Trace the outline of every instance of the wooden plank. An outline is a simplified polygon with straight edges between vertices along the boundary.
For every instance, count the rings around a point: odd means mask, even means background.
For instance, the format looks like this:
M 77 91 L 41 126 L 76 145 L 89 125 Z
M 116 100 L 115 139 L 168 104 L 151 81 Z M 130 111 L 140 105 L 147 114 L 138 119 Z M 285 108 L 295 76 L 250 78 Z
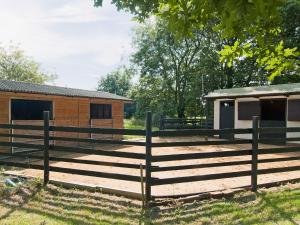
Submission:
M 144 130 L 130 129 L 119 129 L 101 128 L 90 128 L 70 127 L 54 126 L 50 126 L 50 130 L 53 131 L 69 132 L 88 133 L 92 133 L 109 134 L 113 134 L 132 135 L 138 135 L 145 136 L 145 132 Z
M 38 159 L 43 160 L 44 158 L 44 156 L 40 156 L 30 154 L 36 152 L 32 152 L 31 151 L 29 155 L 27 151 L 25 152 L 20 152 L 12 154 L 13 153 L 0 153 L 0 156 L 4 157 L 8 157 L 12 159 L 14 158 L 29 159 Z
M 13 162 L 5 161 L 5 162 L 0 160 L 0 165 L 11 166 L 13 167 L 28 168 L 40 170 L 44 170 L 44 166 L 40 165 L 33 164 L 27 163 L 23 163 Z
M 179 170 L 196 169 L 205 168 L 218 167 L 233 166 L 240 165 L 244 165 L 251 164 L 252 162 L 252 160 L 243 160 L 239 161 L 233 161 L 217 163 L 212 163 L 194 164 L 188 165 L 170 166 L 156 167 L 152 167 L 152 172 L 159 172 L 170 171 Z M 258 160 L 258 163 L 267 163 L 278 162 L 291 161 L 300 160 L 300 156 L 298 157 L 292 157 L 276 158 L 262 159 Z
M 300 170 L 300 166 L 291 166 L 289 167 L 273 168 L 266 169 L 262 169 L 258 170 L 258 174 L 267 174 L 278 173 L 287 172 Z
M 94 165 L 105 166 L 118 167 L 123 168 L 140 169 L 140 165 L 139 164 L 125 163 L 109 162 L 105 161 L 87 160 L 76 159 L 70 158 L 54 157 L 50 157 L 50 160 L 53 161 L 66 162 L 82 164 Z M 141 166 L 144 168 L 145 168 L 145 165 Z
M 63 173 L 80 175 L 87 176 L 105 178 L 121 180 L 132 181 L 140 182 L 140 176 L 127 175 L 123 174 L 112 173 L 93 171 L 76 169 L 66 168 L 51 166 L 50 167 L 50 171 L 54 172 L 58 172 Z
M 44 145 L 32 144 L 25 143 L 7 142 L 0 142 L 0 146 L 16 147 L 22 148 L 37 149 L 43 149 Z
M 43 126 L 29 125 L 25 125 L 9 124 L 0 124 L 0 129 L 15 129 L 30 130 L 43 130 Z
M 259 132 L 270 133 L 278 133 L 295 132 L 300 132 L 300 127 L 261 127 L 260 129 L 259 127 Z
M 62 146 L 51 146 L 50 149 L 54 151 L 64 152 L 73 153 L 79 153 L 88 154 L 99 155 L 108 156 L 125 158 L 140 159 L 145 159 L 146 155 L 141 153 L 124 152 L 116 151 L 98 150 L 94 150 L 87 148 L 70 147 Z
M 173 184 L 180 183 L 193 182 L 200 181 L 213 180 L 229 178 L 246 176 L 250 176 L 251 175 L 251 171 L 239 171 L 235 172 L 223 173 L 215 174 L 211 174 L 194 176 L 180 177 L 167 178 L 159 179 L 154 179 L 152 185 L 160 185 Z
M 289 138 L 284 139 L 287 141 L 300 141 L 300 137 L 291 137 Z
M 0 137 L 10 137 L 17 138 L 32 139 L 41 139 L 41 141 L 44 137 L 45 136 L 35 135 L 30 135 L 22 134 L 18 134 L 0 133 Z
M 242 128 L 244 129 L 222 129 L 218 130 L 206 129 L 198 129 L 178 130 L 171 130 L 165 131 L 167 130 L 156 131 L 152 132 L 152 136 L 154 137 L 155 136 L 169 137 L 174 136 L 193 136 L 202 135 L 200 136 L 207 135 L 211 135 L 230 134 L 248 134 L 252 132 L 252 129 L 246 128 Z
M 251 155 L 252 150 L 239 150 L 238 151 L 234 151 L 214 152 L 208 152 L 194 153 L 178 154 L 166 155 L 162 155 L 152 156 L 152 162 L 172 161 L 183 160 L 201 159 L 208 158 L 228 157 L 236 156 L 240 156 Z
M 152 143 L 152 147 L 169 147 L 186 146 L 199 146 L 214 145 L 218 145 L 235 144 L 248 144 L 253 142 L 250 140 L 228 140 L 223 141 L 221 140 L 219 141 L 200 141 L 186 142 L 188 141 L 182 142 L 166 142 Z
M 152 168 L 152 171 L 155 172 L 171 171 L 178 170 L 197 169 L 203 168 L 220 167 L 231 166 L 240 165 L 251 164 L 251 160 L 246 160 L 242 161 L 233 161 L 229 162 L 213 163 L 194 164 L 189 165 L 171 166 L 157 167 Z
M 276 148 L 260 149 L 258 153 L 259 154 L 269 154 L 284 153 L 294 152 L 298 152 L 300 151 L 300 147 L 296 146 L 297 147 L 288 147 Z
M 103 140 L 87 138 L 78 138 L 60 137 L 51 137 L 50 140 L 68 141 L 73 142 L 78 142 L 89 143 L 98 144 L 96 143 L 103 144 L 109 144 L 126 145 L 143 146 L 145 146 L 145 142 L 131 141 L 127 141 L 109 140 Z

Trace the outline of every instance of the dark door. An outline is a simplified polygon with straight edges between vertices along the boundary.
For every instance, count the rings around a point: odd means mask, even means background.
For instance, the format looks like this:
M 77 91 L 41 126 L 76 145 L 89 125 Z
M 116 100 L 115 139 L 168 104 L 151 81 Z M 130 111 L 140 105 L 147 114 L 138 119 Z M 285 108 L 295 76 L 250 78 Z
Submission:
M 220 102 L 220 129 L 233 128 L 234 128 L 234 101 L 224 101 Z M 226 139 L 233 139 L 234 135 L 232 134 L 223 134 L 219 136 L 221 137 L 219 138 Z
M 261 100 L 261 118 L 260 127 L 286 127 L 286 99 L 270 99 L 266 100 Z M 272 143 L 276 144 L 285 143 L 286 133 L 286 132 L 277 133 L 267 132 L 263 132 L 263 130 L 260 134 L 260 138 L 266 143 Z

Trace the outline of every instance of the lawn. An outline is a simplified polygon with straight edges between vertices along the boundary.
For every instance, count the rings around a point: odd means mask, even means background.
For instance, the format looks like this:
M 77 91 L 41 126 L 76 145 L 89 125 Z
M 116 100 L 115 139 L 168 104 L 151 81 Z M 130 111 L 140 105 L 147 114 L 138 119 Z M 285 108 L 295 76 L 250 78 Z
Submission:
M 1 198 L 0 203 L 0 224 L 14 224 L 18 225 L 27 224 L 123 224 L 198 224 L 300 224 L 300 184 L 296 184 L 265 190 L 261 190 L 256 195 L 250 192 L 244 192 L 235 196 L 230 199 L 210 200 L 185 204 L 176 204 L 165 207 L 157 207 L 145 212 L 141 210 L 140 202 L 135 200 L 103 194 L 98 191 L 93 192 L 74 189 L 68 189 L 54 185 L 49 185 L 44 190 L 41 186 L 39 181 L 33 181 L 21 187 L 8 190 L 3 186 L 0 193 Z
M 145 130 L 145 122 L 144 120 L 130 119 L 124 119 L 124 128 L 129 129 L 134 129 Z M 141 138 L 143 136 L 128 135 L 124 135 L 124 138 L 127 139 L 137 138 Z M 154 126 L 153 125 L 152 130 L 154 130 L 155 131 L 160 129 L 156 126 Z

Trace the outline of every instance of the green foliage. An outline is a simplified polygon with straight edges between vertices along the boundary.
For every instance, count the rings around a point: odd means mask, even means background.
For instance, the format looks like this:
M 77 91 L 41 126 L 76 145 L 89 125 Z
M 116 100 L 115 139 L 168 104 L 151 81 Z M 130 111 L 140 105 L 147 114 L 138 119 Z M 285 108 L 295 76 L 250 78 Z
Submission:
M 98 87 L 97 90 L 102 91 L 103 91 L 115 94 L 122 96 L 127 96 L 128 92 L 132 85 L 131 80 L 134 74 L 134 73 L 133 69 L 126 68 L 125 66 L 122 66 L 117 69 L 116 70 L 109 73 L 104 77 L 101 78 L 98 83 Z
M 280 78 L 280 80 L 293 81 L 298 79 L 291 78 L 291 74 L 297 75 L 300 71 L 299 53 L 300 45 L 300 1 L 296 0 L 289 0 L 280 8 L 279 12 L 281 16 L 281 20 L 277 27 L 272 30 L 271 29 L 269 34 L 264 34 L 265 36 L 255 39 L 252 34 L 248 34 L 249 37 L 242 44 L 240 41 L 236 41 L 234 45 L 230 46 L 226 46 L 220 52 L 221 57 L 220 58 L 221 62 L 225 62 L 230 67 L 234 60 L 238 63 L 240 57 L 254 57 L 260 67 L 267 71 L 268 79 L 273 82 L 276 77 L 286 75 L 292 79 L 284 79 Z
M 0 79 L 29 82 L 34 83 L 42 84 L 46 82 L 46 81 L 50 81 L 54 80 L 57 76 L 47 74 L 41 71 L 40 65 L 35 61 L 29 57 L 24 54 L 24 52 L 15 46 L 9 46 L 6 50 L 6 48 L 0 46 Z
M 170 0 L 155 0 L 151 1 L 143 0 L 112 0 L 112 3 L 116 5 L 118 9 L 128 11 L 135 15 L 139 21 L 143 21 L 150 16 L 154 15 L 164 20 L 170 30 L 175 34 L 177 38 L 183 38 L 189 36 L 193 36 L 195 30 L 211 28 L 220 34 L 221 38 L 228 39 L 236 38 L 239 40 L 225 47 L 221 53 L 221 61 L 226 63 L 230 67 L 239 61 L 241 57 L 247 57 L 257 59 L 257 64 L 268 71 L 268 75 L 271 80 L 275 77 L 285 73 L 299 72 L 299 60 L 296 51 L 299 51 L 299 24 L 299 10 L 300 0 L 196 0 L 182 0 L 178 1 Z M 102 0 L 94 0 L 96 6 L 102 5 Z M 278 51 L 281 45 L 285 48 Z M 283 45 L 280 44 L 283 40 Z
M 120 9 L 128 10 L 141 20 L 154 14 L 159 16 L 165 19 L 171 29 L 181 34 L 192 34 L 194 29 L 211 26 L 211 20 L 217 20 L 217 22 L 214 26 L 214 29 L 220 31 L 228 38 L 239 36 L 244 36 L 245 32 L 252 33 L 256 30 L 255 27 L 262 27 L 271 31 L 280 19 L 278 7 L 284 4 L 284 0 L 228 0 L 224 1 L 220 0 L 187 0 L 183 1 L 165 0 L 155 0 L 151 1 L 141 0 L 113 0 L 112 3 L 116 5 Z M 103 0 L 94 0 L 96 6 L 101 6 Z
M 266 83 L 263 71 L 258 69 L 257 64 L 254 59 L 242 59 L 238 64 L 234 64 L 229 68 L 219 61 L 219 51 L 226 45 L 235 41 L 234 39 L 230 40 L 225 40 L 221 38 L 220 34 L 209 29 L 195 31 L 193 36 L 182 39 L 176 39 L 175 35 L 169 31 L 164 21 L 159 21 L 155 23 L 148 23 L 138 28 L 135 33 L 134 40 L 135 53 L 132 56 L 132 63 L 137 69 L 140 76 L 139 81 L 130 92 L 130 97 L 136 101 L 137 110 L 136 117 L 144 117 L 146 111 L 150 110 L 155 113 L 156 118 L 162 114 L 170 116 L 178 116 L 178 117 L 203 115 L 204 111 L 203 106 L 200 101 L 202 96 L 208 92 L 216 89 L 256 85 Z

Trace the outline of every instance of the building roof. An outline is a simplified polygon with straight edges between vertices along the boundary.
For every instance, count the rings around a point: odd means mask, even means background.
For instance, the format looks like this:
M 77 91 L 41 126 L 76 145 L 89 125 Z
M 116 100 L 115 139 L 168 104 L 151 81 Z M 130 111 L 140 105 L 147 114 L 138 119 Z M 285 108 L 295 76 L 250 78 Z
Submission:
M 106 99 L 111 99 L 128 101 L 132 101 L 131 99 L 117 95 L 101 91 L 94 91 L 63 87 L 48 85 L 43 85 L 24 82 L 20 82 L 5 80 L 0 80 L 0 91 L 10 92 L 31 93 L 37 94 L 54 95 L 62 96 L 75 97 L 99 98 Z
M 221 89 L 211 92 L 204 97 L 212 99 L 223 98 L 227 98 L 248 97 L 255 97 L 266 96 L 285 95 L 300 94 L 300 83 L 295 83 L 291 84 L 285 84 L 275 85 L 263 86 L 247 87 L 241 88 Z

